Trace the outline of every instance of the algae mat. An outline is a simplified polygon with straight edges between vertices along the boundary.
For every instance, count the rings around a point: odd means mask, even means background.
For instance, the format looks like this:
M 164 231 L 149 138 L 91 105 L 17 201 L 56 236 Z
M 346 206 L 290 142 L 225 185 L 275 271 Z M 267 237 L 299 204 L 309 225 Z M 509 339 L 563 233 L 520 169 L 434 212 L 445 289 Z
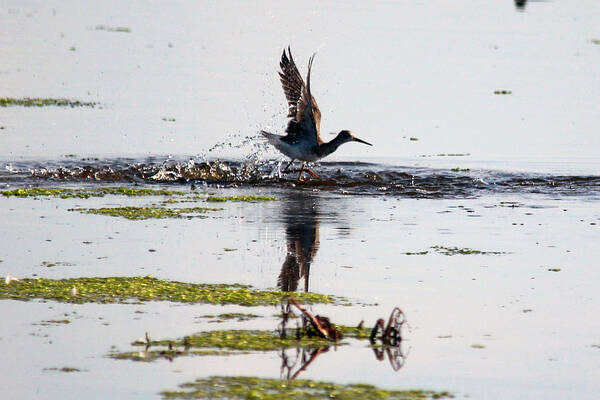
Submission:
M 199 399 L 210 398 L 243 399 L 267 399 L 271 400 L 291 398 L 298 399 L 367 399 L 416 400 L 450 398 L 454 396 L 447 392 L 440 392 L 417 390 L 384 390 L 371 385 L 363 384 L 351 384 L 345 385 L 309 380 L 282 380 L 251 377 L 211 377 L 197 380 L 193 382 L 180 385 L 183 390 L 162 392 L 163 397 L 167 399 Z
M 277 291 L 267 291 L 254 289 L 247 285 L 235 284 L 201 284 L 162 280 L 152 277 L 108 277 L 76 278 L 57 280 L 39 278 L 39 279 L 6 280 L 0 283 L 0 299 L 9 299 L 24 300 L 41 299 L 72 303 L 130 303 L 150 301 L 167 301 L 183 303 L 233 304 L 248 306 L 276 305 L 292 294 L 299 302 L 308 303 L 341 303 L 343 299 L 321 294 L 309 293 L 293 293 Z
M 123 359 L 135 361 L 153 361 L 160 358 L 172 359 L 179 356 L 198 355 L 226 355 L 253 352 L 261 352 L 276 351 L 291 348 L 310 348 L 314 349 L 349 344 L 345 341 L 334 342 L 318 336 L 296 335 L 296 329 L 286 329 L 285 335 L 275 330 L 222 330 L 204 331 L 176 340 L 165 339 L 159 340 L 136 341 L 131 344 L 135 346 L 143 346 L 145 350 L 128 352 L 113 352 L 108 356 L 115 359 Z M 369 338 L 371 329 L 363 327 L 359 328 L 343 326 L 337 326 L 343 333 L 344 338 L 364 340 Z

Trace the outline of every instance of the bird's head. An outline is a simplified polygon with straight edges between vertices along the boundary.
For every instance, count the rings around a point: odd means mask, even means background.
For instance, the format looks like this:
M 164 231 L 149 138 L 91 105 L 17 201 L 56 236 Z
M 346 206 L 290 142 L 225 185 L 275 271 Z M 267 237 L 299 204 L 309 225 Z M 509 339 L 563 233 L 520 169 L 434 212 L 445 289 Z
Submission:
M 347 130 L 343 130 L 338 133 L 336 139 L 342 141 L 342 143 L 350 142 L 353 141 L 365 144 L 371 146 L 373 145 L 369 143 L 354 136 L 351 131 Z

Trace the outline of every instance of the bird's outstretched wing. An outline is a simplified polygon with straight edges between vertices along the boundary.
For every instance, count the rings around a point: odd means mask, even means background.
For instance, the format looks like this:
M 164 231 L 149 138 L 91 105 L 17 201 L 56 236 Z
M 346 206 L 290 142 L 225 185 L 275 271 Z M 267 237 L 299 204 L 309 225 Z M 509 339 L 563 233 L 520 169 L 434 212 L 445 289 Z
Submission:
M 315 140 L 316 143 L 322 143 L 319 133 L 321 116 L 320 111 L 315 100 L 312 96 L 310 90 L 310 76 L 314 54 L 309 60 L 307 78 L 306 86 L 296 66 L 292 56 L 289 46 L 286 53 L 285 48 L 281 58 L 280 66 L 282 71 L 279 74 L 283 89 L 289 106 L 288 117 L 292 118 L 289 122 L 286 131 L 292 140 L 296 140 L 301 136 L 307 135 L 303 139 Z

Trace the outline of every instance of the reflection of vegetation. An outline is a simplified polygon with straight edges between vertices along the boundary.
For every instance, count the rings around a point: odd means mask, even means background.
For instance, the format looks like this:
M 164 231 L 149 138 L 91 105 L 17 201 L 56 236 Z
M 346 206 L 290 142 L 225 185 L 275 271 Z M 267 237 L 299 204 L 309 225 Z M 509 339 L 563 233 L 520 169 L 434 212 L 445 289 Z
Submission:
M 183 218 L 197 216 L 192 214 L 197 214 L 204 213 L 208 211 L 217 211 L 222 210 L 217 208 L 196 207 L 184 208 L 168 208 L 153 206 L 155 207 L 141 207 L 127 206 L 125 207 L 95 208 L 87 208 L 70 209 L 70 211 L 79 211 L 84 213 L 93 214 L 106 215 L 116 217 L 122 217 L 131 220 L 158 219 L 171 218 Z
M 21 300 L 44 299 L 73 303 L 118 303 L 152 301 L 167 301 L 185 303 L 236 304 L 246 306 L 271 305 L 279 304 L 282 299 L 290 294 L 277 291 L 264 291 L 252 289 L 248 286 L 236 284 L 231 285 L 221 284 L 198 284 L 161 280 L 151 277 L 109 277 L 107 278 L 76 278 L 59 280 L 45 279 L 23 279 L 19 281 L 0 282 L 0 298 Z M 333 303 L 339 300 L 330 296 L 312 293 L 296 293 L 296 297 L 307 303 Z
M 99 103 L 93 102 L 82 102 L 77 100 L 73 100 L 56 98 L 9 98 L 3 97 L 5 98 L 0 98 L 0 107 L 18 106 L 31 107 L 60 106 L 65 107 L 65 106 L 72 107 L 94 107 Z
M 64 198 L 79 198 L 102 197 L 106 195 L 121 195 L 133 197 L 142 196 L 163 196 L 182 195 L 186 193 L 180 191 L 164 190 L 120 187 L 104 187 L 106 188 L 83 189 L 68 189 L 46 188 L 41 188 L 17 189 L 1 192 L 3 196 L 8 197 L 14 196 L 19 197 L 27 197 L 48 196 Z
M 245 196 L 226 196 L 224 197 L 210 196 L 205 200 L 211 202 L 224 202 L 228 201 L 245 202 L 272 201 L 276 201 L 277 198 L 270 196 L 247 195 Z
M 252 377 L 212 377 L 199 379 L 193 382 L 180 385 L 182 389 L 177 391 L 166 391 L 162 393 L 163 397 L 169 399 L 223 398 L 232 399 L 283 399 L 287 398 L 300 399 L 329 399 L 333 398 L 342 399 L 394 399 L 409 400 L 451 398 L 451 394 L 447 392 L 439 392 L 415 390 L 397 391 L 380 389 L 374 386 L 365 384 L 354 384 L 344 385 L 326 382 L 307 380 L 283 380 Z

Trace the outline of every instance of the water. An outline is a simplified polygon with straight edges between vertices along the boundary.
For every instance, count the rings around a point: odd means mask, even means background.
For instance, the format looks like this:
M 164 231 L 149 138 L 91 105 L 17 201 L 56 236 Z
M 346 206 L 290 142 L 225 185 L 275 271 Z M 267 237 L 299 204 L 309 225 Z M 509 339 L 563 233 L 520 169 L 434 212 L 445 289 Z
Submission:
M 573 196 L 597 199 L 600 192 L 600 179 L 599 175 L 561 174 L 504 171 L 486 169 L 413 167 L 361 162 L 321 162 L 316 168 L 320 177 L 303 183 L 297 182 L 297 172 L 282 173 L 282 162 L 257 159 L 241 161 L 213 160 L 196 160 L 190 157 L 187 161 L 155 157 L 144 159 L 88 159 L 6 163 L 0 173 L 0 184 L 6 188 L 45 185 L 63 185 L 68 183 L 103 184 L 131 184 L 214 185 L 232 187 L 252 187 L 278 189 L 295 187 L 319 190 L 351 195 L 382 195 L 415 198 L 465 198 L 492 195 L 537 193 L 552 196 Z
M 246 283 L 262 289 L 305 290 L 348 297 L 355 306 L 313 306 L 312 311 L 347 325 L 372 324 L 400 306 L 409 320 L 401 350 L 380 360 L 362 342 L 321 353 L 298 377 L 346 383 L 365 382 L 387 388 L 449 390 L 459 398 L 596 398 L 600 388 L 598 243 L 600 239 L 600 144 L 597 129 L 600 93 L 599 2 L 589 0 L 574 4 L 554 1 L 504 2 L 422 2 L 334 3 L 304 2 L 292 8 L 282 3 L 106 2 L 82 7 L 78 2 L 10 2 L 0 7 L 1 97 L 54 97 L 98 102 L 96 108 L 0 108 L 0 190 L 34 187 L 92 188 L 121 186 L 179 190 L 191 194 L 270 195 L 279 201 L 256 204 L 227 202 L 208 218 L 134 221 L 71 211 L 80 208 L 151 205 L 163 199 L 114 196 L 85 199 L 0 197 L 0 277 L 152 276 L 189 282 Z M 134 305 L 67 304 L 2 300 L 0 304 L 1 384 L 6 398 L 159 398 L 159 392 L 209 375 L 254 375 L 283 378 L 298 371 L 281 370 L 285 355 L 275 353 L 182 358 L 137 364 L 105 357 L 110 351 L 130 351 L 130 343 L 148 332 L 154 338 L 177 338 L 208 329 L 274 329 L 276 308 L 262 307 L 250 310 L 264 317 L 245 323 L 212 324 L 198 315 L 250 311 L 240 306 L 179 305 L 163 302 Z M 289 44 L 303 74 L 309 56 L 317 50 L 312 78 L 313 92 L 323 115 L 323 134 L 349 128 L 374 147 L 346 144 L 324 161 L 311 166 L 320 177 L 300 184 L 295 173 L 281 174 L 285 160 L 256 134 L 261 129 L 282 133 L 287 108 L 276 73 L 281 50 Z M 72 323 L 41 325 L 42 321 L 67 318 Z M 83 370 L 72 374 L 51 370 L 67 366 Z M 475 250 L 470 254 L 452 253 L 452 249 Z

